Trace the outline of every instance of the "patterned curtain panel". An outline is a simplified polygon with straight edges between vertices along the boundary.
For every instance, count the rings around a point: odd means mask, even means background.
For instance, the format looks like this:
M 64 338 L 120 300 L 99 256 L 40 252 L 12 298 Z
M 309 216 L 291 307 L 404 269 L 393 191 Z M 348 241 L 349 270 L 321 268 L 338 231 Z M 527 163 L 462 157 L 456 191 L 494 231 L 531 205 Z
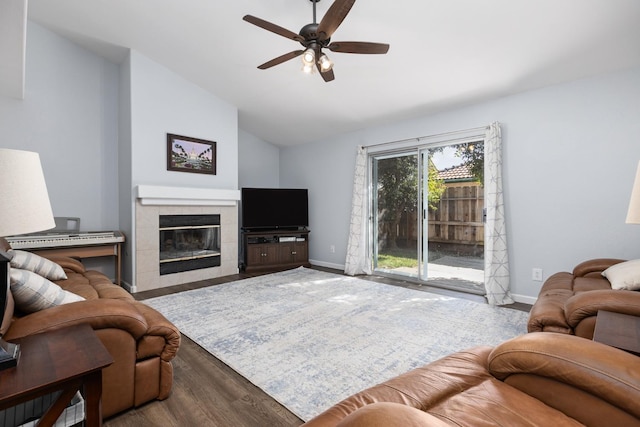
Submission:
M 486 213 L 485 236 L 485 287 L 489 304 L 494 305 L 502 305 L 514 303 L 510 293 L 510 280 L 505 219 L 502 184 L 502 148 L 501 133 L 499 123 L 494 122 L 487 128 L 484 145 L 485 155 L 485 203 Z
M 372 274 L 371 257 L 368 249 L 367 238 L 367 180 L 366 178 L 367 148 L 360 146 L 357 153 L 354 178 L 351 217 L 346 259 L 344 272 L 349 275 L 366 274 Z

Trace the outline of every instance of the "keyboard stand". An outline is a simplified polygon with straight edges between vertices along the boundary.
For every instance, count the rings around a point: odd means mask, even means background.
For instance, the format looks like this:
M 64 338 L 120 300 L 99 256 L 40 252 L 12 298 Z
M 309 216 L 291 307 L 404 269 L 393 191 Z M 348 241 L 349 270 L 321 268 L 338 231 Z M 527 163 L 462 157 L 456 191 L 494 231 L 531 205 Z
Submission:
M 88 258 L 108 256 L 115 256 L 115 283 L 122 286 L 121 277 L 121 266 L 122 244 L 125 242 L 123 237 L 122 241 L 99 243 L 89 243 L 78 241 L 77 245 L 66 245 L 63 247 L 55 247 L 55 243 L 46 248 L 29 248 L 28 245 L 21 245 L 19 249 L 28 251 L 45 257 L 55 255 L 81 258 Z

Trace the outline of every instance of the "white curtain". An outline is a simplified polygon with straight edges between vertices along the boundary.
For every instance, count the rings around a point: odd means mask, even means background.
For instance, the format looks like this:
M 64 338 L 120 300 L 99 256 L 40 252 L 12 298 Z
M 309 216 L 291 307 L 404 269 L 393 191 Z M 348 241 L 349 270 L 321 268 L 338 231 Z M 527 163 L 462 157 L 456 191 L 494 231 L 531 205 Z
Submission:
M 510 280 L 505 219 L 502 184 L 502 144 L 500 127 L 499 123 L 494 122 L 487 129 L 484 143 L 485 161 L 484 171 L 486 220 L 485 227 L 485 283 L 486 295 L 490 305 L 502 305 L 514 303 L 510 293 Z
M 367 208 L 367 148 L 360 146 L 357 153 L 354 177 L 351 216 L 347 253 L 344 272 L 349 275 L 364 274 L 372 274 L 372 263 L 367 240 L 368 209 Z

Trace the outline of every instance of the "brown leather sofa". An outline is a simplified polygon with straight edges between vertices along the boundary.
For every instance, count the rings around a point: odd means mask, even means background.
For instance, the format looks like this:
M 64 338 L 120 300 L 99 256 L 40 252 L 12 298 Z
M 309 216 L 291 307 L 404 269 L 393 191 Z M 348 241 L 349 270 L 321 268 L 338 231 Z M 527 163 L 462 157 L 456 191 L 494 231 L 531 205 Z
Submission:
M 640 365 L 638 357 L 606 345 L 570 335 L 553 333 L 531 333 L 507 341 L 493 348 L 479 347 L 453 354 L 351 396 L 306 423 L 306 427 L 336 426 L 345 427 L 368 426 L 402 427 L 421 426 L 542 426 L 640 426 Z
M 173 370 L 171 362 L 178 350 L 181 338 L 178 329 L 158 312 L 133 298 L 127 291 L 111 282 L 105 275 L 97 271 L 88 270 L 76 259 L 65 257 L 49 257 L 64 268 L 67 280 L 53 281 L 64 289 L 81 296 L 86 300 L 57 306 L 28 314 L 21 313 L 16 310 L 11 324 L 3 338 L 9 342 L 22 337 L 81 323 L 89 323 L 114 360 L 113 364 L 103 370 L 103 385 L 102 406 L 104 418 L 155 399 L 164 399 L 169 396 L 173 380 Z M 8 251 L 7 242 L 1 239 L 0 248 Z
M 575 335 L 589 339 L 593 338 L 597 313 L 600 310 L 640 316 L 640 292 L 625 290 L 613 290 L 610 282 L 600 274 L 611 266 L 625 261 L 618 259 L 593 259 L 577 265 L 572 272 L 564 272 L 556 273 L 547 279 L 540 290 L 538 298 L 530 311 L 528 326 L 528 332 L 555 332 Z

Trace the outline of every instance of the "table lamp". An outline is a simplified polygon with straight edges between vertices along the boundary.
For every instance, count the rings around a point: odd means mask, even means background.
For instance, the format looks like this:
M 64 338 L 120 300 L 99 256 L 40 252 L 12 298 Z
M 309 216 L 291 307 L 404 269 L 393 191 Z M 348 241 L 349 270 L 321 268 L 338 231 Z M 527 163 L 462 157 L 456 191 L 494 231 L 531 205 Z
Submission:
M 4 237 L 47 230 L 54 227 L 55 223 L 49 199 L 43 172 L 38 153 L 11 149 L 0 149 L 0 236 Z M 9 292 L 10 256 L 0 249 L 0 322 L 4 317 L 4 313 L 6 308 L 7 292 Z M 16 344 L 7 343 L 0 339 L 0 369 L 8 368 L 17 364 L 20 350 Z
M 639 162 L 633 187 L 630 200 L 626 221 L 626 223 L 633 224 L 640 224 L 640 162 Z

